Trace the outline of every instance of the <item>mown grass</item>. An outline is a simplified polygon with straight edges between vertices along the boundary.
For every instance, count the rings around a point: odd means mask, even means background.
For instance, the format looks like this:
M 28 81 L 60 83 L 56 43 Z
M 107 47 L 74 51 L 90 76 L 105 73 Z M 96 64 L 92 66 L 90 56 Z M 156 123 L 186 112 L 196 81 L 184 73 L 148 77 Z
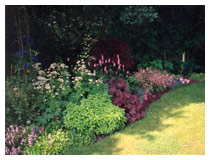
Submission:
M 203 83 L 191 84 L 187 86 L 180 87 L 164 95 L 161 98 L 151 105 L 149 107 L 147 111 L 147 117 L 132 124 L 130 124 L 124 129 L 112 135 L 107 137 L 101 141 L 86 147 L 79 148 L 73 151 L 69 149 L 67 150 L 66 154 L 89 155 L 201 155 L 205 154 L 205 83 L 201 82 Z

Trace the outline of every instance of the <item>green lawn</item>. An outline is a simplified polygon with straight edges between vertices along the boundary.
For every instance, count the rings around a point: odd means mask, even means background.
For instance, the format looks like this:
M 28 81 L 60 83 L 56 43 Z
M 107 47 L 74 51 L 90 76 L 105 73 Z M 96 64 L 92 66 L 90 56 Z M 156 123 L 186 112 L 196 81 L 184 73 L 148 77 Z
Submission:
M 124 129 L 112 135 L 107 137 L 101 141 L 87 147 L 84 147 L 73 151 L 69 151 L 65 154 L 94 155 L 163 155 L 201 155 L 205 154 L 205 83 L 201 82 L 203 83 L 191 84 L 187 86 L 180 87 L 168 93 L 163 96 L 157 101 L 148 107 L 147 113 L 147 118 L 140 120 L 135 123 L 131 124 Z

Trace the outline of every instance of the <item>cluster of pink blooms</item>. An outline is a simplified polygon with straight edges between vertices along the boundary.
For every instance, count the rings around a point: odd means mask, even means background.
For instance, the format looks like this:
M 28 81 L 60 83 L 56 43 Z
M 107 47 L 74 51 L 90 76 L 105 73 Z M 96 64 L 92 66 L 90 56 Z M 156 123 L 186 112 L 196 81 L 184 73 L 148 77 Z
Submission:
M 177 78 L 177 80 L 181 81 L 182 84 L 189 84 L 190 82 L 190 80 L 188 79 L 181 78 Z
M 88 66 L 91 66 L 95 68 L 97 67 L 101 68 L 101 71 L 105 72 L 107 74 L 109 73 L 109 69 L 111 69 L 115 71 L 115 73 L 122 71 L 125 72 L 125 67 L 123 63 L 122 65 L 120 62 L 120 57 L 118 53 L 117 56 L 117 62 L 114 62 L 116 61 L 110 59 L 110 58 L 105 59 L 104 55 L 101 55 L 101 57 L 97 62 L 96 59 L 93 57 L 92 59 L 94 63 L 93 64 L 90 62 L 88 62 Z M 96 73 L 96 70 L 92 71 L 95 73 Z M 129 72 L 128 70 L 126 73 L 128 74 Z
M 174 81 L 174 77 L 173 76 L 168 74 L 165 72 L 158 70 L 152 70 L 149 68 L 143 69 L 141 68 L 138 73 L 137 71 L 134 75 L 143 87 L 146 88 L 150 89 L 154 86 L 161 86 L 165 88 L 168 88 L 166 87 L 172 85 Z

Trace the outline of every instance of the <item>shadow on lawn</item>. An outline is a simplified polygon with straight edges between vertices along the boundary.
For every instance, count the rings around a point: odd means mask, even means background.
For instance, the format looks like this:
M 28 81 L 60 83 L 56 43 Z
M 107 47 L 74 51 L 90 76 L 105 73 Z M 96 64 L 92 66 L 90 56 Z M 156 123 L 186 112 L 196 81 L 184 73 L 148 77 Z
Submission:
M 191 84 L 187 86 L 180 87 L 164 95 L 158 100 L 154 103 L 149 106 L 146 111 L 147 117 L 138 121 L 134 123 L 131 123 L 125 128 L 118 133 L 124 134 L 128 135 L 139 136 L 146 139 L 150 141 L 154 141 L 156 137 L 151 134 L 152 131 L 160 132 L 165 129 L 169 127 L 173 126 L 173 124 L 163 124 L 163 120 L 172 119 L 187 118 L 183 116 L 183 111 L 179 110 L 185 106 L 194 103 L 200 103 L 205 102 L 205 83 L 198 83 L 196 84 Z M 88 147 L 86 147 L 75 152 L 72 154 L 80 154 L 78 155 L 84 154 L 88 155 L 92 154 L 107 155 L 114 155 L 124 148 L 117 147 L 118 142 L 121 140 L 119 135 L 118 137 L 117 135 L 113 136 L 112 135 L 107 137 L 101 141 L 94 144 Z

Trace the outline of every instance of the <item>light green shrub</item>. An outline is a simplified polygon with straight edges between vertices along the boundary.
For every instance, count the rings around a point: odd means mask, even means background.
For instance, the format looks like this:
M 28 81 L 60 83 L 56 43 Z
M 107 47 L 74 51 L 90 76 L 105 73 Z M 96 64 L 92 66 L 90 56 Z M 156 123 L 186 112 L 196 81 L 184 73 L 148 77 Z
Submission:
M 65 112 L 64 121 L 65 126 L 69 129 L 69 134 L 72 138 L 75 135 L 80 135 L 78 139 L 76 140 L 75 138 L 75 145 L 76 143 L 83 144 L 89 144 L 94 141 L 95 141 L 95 135 L 104 134 L 109 134 L 123 127 L 126 120 L 124 114 L 124 110 L 119 108 L 119 107 L 113 105 L 110 98 L 110 95 L 109 95 L 105 93 L 101 94 L 89 95 L 87 99 L 83 99 L 81 100 L 81 104 L 80 106 L 76 104 L 72 103 L 69 103 Z
M 70 140 L 67 136 L 67 134 L 63 131 L 59 131 L 59 130 L 57 131 L 53 131 L 52 133 L 43 135 L 38 137 L 37 140 L 37 142 L 32 146 L 27 146 L 25 149 L 24 154 L 31 155 L 52 155 L 63 154 L 65 153 L 65 149 L 67 145 L 68 145 Z

